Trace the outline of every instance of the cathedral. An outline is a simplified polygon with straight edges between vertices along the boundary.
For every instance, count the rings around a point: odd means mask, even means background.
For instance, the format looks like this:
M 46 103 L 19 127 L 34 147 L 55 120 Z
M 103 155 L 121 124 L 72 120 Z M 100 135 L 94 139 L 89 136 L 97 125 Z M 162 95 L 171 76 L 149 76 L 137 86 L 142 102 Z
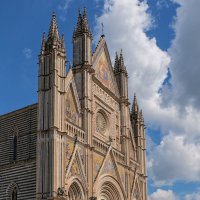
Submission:
M 79 11 L 77 22 L 72 36 L 73 46 L 73 62 L 66 72 L 66 51 L 64 37 L 59 35 L 55 14 L 53 14 L 48 35 L 43 34 L 38 70 L 38 103 L 23 108 L 0 116 L 0 200 L 41 200 L 45 199 L 56 200 L 147 200 L 146 150 L 144 117 L 138 106 L 135 94 L 133 102 L 130 106 L 128 95 L 128 73 L 124 61 L 122 51 L 117 54 L 113 67 L 104 35 L 101 36 L 93 53 L 92 50 L 92 35 L 88 23 L 86 9 L 81 13 Z

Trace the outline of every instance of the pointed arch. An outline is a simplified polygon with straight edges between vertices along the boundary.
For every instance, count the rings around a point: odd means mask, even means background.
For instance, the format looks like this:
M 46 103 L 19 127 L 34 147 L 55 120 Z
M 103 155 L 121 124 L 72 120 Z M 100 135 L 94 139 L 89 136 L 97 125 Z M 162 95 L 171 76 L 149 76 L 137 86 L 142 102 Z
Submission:
M 18 139 L 19 132 L 18 128 L 15 123 L 14 123 L 11 128 L 9 135 L 8 134 L 9 140 L 9 157 L 11 162 L 14 161 L 18 160 L 17 159 L 17 155 Z
M 126 195 L 124 194 L 123 190 L 119 184 L 117 180 L 116 181 L 113 177 L 106 175 L 104 177 L 103 175 L 95 185 L 94 188 L 94 192 L 96 193 L 97 199 L 98 200 L 115 200 L 119 200 L 126 199 Z
M 66 188 L 68 199 L 69 200 L 85 200 L 86 192 L 78 177 L 73 177 L 75 178 L 70 178 L 68 181 L 67 185 L 68 187 Z
M 97 181 L 98 182 L 100 182 L 98 181 L 102 179 L 102 176 L 105 177 L 107 176 L 108 178 L 109 176 L 112 177 L 113 179 L 117 178 L 116 179 L 123 194 L 125 195 L 125 189 L 123 185 L 122 180 L 120 175 L 118 166 L 114 156 L 112 146 L 110 146 L 106 156 L 105 157 L 100 169 L 99 170 L 96 176 L 95 181 L 95 185 Z M 108 172 L 106 168 L 112 169 L 111 168 L 114 170 L 109 171 Z M 108 164 L 108 166 L 105 165 Z M 108 162 L 110 163 L 107 163 Z
M 17 135 L 14 135 L 13 142 L 13 160 L 15 161 L 17 158 L 17 145 L 18 147 L 17 142 L 18 140 Z
M 17 197 L 19 193 L 19 189 L 18 185 L 14 182 L 13 182 L 9 184 L 6 191 L 6 200 L 17 200 Z

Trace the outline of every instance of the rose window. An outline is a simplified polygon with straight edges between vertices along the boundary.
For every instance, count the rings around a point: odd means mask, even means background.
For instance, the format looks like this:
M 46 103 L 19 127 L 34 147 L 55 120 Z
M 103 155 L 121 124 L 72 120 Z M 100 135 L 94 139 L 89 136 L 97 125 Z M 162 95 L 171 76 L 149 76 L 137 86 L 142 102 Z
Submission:
M 96 118 L 96 131 L 99 133 L 104 133 L 106 130 L 107 123 L 105 118 L 103 114 L 99 112 L 98 111 Z

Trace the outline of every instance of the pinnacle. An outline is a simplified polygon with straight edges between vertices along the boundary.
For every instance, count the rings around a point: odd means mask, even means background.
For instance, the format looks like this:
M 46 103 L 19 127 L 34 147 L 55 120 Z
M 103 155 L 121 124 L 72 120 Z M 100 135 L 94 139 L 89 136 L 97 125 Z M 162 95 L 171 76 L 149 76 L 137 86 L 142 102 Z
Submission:
M 141 108 L 140 113 L 140 119 L 143 124 L 144 122 L 143 112 Z
M 50 26 L 48 38 L 55 39 L 59 40 L 59 36 L 58 29 L 57 25 L 55 12 L 53 12 L 52 16 L 51 25 Z
M 124 68 L 125 67 L 124 64 L 123 52 L 121 48 L 121 50 L 119 60 L 119 64 L 121 68 Z
M 57 25 L 55 12 L 53 12 L 51 21 L 48 35 L 48 38 L 46 38 L 46 34 L 44 32 L 43 35 L 42 40 L 41 53 L 45 52 L 43 51 L 48 51 L 54 49 L 55 47 L 60 49 L 64 54 L 65 50 L 65 46 L 64 35 L 62 35 L 61 39 L 59 38 L 58 27 Z
M 75 26 L 73 37 L 75 37 L 84 33 L 89 33 L 89 35 L 92 35 L 88 24 L 87 13 L 86 9 L 85 7 L 82 15 L 80 9 L 79 9 L 78 13 L 78 17 L 76 27 Z
M 62 34 L 61 43 L 63 49 L 65 49 L 65 45 L 64 34 Z
M 42 40 L 41 52 L 45 50 L 46 37 L 46 33 L 44 31 L 43 35 Z
M 118 57 L 118 53 L 116 52 L 115 62 L 114 66 L 114 70 L 117 71 L 118 67 L 119 58 Z
M 126 68 L 124 64 L 123 52 L 121 48 L 120 56 L 118 58 L 118 55 L 116 56 L 114 70 L 115 68 L 115 72 L 125 72 L 126 76 L 127 74 L 128 76 Z
M 47 33 L 43 32 L 43 40 L 46 40 L 46 34 Z
M 87 12 L 86 7 L 84 7 L 84 11 L 83 16 L 87 17 L 85 16 L 87 16 Z
M 132 113 L 138 113 L 139 110 L 137 100 L 136 94 L 134 92 L 134 96 L 132 108 Z

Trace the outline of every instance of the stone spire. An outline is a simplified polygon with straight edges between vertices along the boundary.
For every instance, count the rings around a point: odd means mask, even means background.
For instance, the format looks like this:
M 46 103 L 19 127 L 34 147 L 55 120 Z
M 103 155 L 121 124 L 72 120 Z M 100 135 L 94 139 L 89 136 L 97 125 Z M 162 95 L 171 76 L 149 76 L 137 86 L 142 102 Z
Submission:
M 82 30 L 85 32 L 90 32 L 88 23 L 87 14 L 86 8 L 85 6 L 82 18 Z
M 115 68 L 115 73 L 126 73 L 124 74 L 128 75 L 127 72 L 126 68 L 124 64 L 124 61 L 122 49 L 121 50 L 119 58 L 118 55 L 116 56 L 114 70 Z
M 114 71 L 115 73 L 118 69 L 118 61 L 119 63 L 118 53 L 116 51 L 115 62 L 114 67 Z
M 61 42 L 61 46 L 65 51 L 65 45 L 64 34 L 62 34 Z
M 56 16 L 53 12 L 48 35 L 48 38 L 46 38 L 46 34 L 44 32 L 43 35 L 41 49 L 41 54 L 44 54 L 45 51 L 48 52 L 52 51 L 55 48 L 60 50 L 61 52 L 66 53 L 65 47 L 64 34 L 60 40 L 59 35 L 58 28 L 56 20 Z
M 92 34 L 89 27 L 87 16 L 86 8 L 85 7 L 82 15 L 79 9 L 77 23 L 74 30 L 73 35 L 73 66 L 88 65 L 88 66 L 92 64 Z
M 119 60 L 119 67 L 124 68 L 125 67 L 124 64 L 123 52 L 121 48 L 121 50 Z
M 59 38 L 58 27 L 57 25 L 55 12 L 54 14 L 53 12 L 52 17 L 51 23 L 49 31 L 48 38 L 49 39 L 57 40 L 58 42 Z
M 121 50 L 119 60 L 119 71 L 124 72 L 127 74 L 127 72 L 126 68 L 124 64 L 123 52 L 121 48 Z
M 143 112 L 141 108 L 139 115 L 140 115 L 140 118 L 141 124 L 144 124 L 144 121 Z
M 132 108 L 132 113 L 134 114 L 138 114 L 139 110 L 137 100 L 136 94 L 134 94 L 134 96 Z
M 80 10 L 79 9 L 77 23 L 73 33 L 73 36 L 74 38 L 79 36 L 83 34 L 83 33 L 87 33 L 91 38 L 92 36 L 92 34 L 90 30 L 87 17 L 87 13 L 86 8 L 84 8 L 83 15 L 82 15 Z
M 46 38 L 46 33 L 44 31 L 42 39 L 41 51 L 41 54 L 43 54 L 45 50 Z

